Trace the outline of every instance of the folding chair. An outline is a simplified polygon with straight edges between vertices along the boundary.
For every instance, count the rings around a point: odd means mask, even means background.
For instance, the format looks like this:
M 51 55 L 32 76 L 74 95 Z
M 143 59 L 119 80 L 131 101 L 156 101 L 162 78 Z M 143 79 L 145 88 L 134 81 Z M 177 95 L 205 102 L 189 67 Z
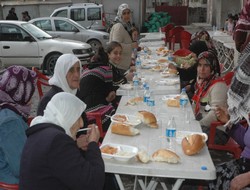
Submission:
M 0 189 L 3 190 L 18 190 L 19 188 L 18 184 L 9 184 L 1 182 L 0 183 Z
M 169 49 L 174 50 L 175 48 L 175 44 L 178 43 L 179 43 L 181 49 L 181 31 L 185 30 L 183 29 L 185 28 L 181 26 L 177 26 L 175 27 L 169 31 Z

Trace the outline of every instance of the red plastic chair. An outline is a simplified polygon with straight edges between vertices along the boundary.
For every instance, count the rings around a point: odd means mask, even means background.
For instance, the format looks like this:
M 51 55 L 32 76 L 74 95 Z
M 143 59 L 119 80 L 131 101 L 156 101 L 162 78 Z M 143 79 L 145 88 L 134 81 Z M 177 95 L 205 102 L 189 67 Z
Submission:
M 37 68 L 33 67 L 32 66 L 32 70 L 36 72 L 37 74 L 37 88 L 40 100 L 43 96 L 43 92 L 42 85 L 46 86 L 50 86 L 48 82 L 49 78 L 49 77 L 40 72 Z
M 165 45 L 166 47 L 167 45 L 167 44 L 169 41 L 169 32 L 173 27 L 174 29 L 174 25 L 170 23 L 163 27 L 165 29 L 163 29 L 165 33 L 165 39 L 164 37 Z
M 184 57 L 187 56 L 193 52 L 188 49 L 180 49 L 176 51 L 175 51 L 173 55 L 176 56 Z
M 100 138 L 104 139 L 104 138 L 106 134 L 107 133 L 103 131 L 102 124 L 102 114 L 98 112 L 86 112 L 87 119 L 90 121 L 94 119 L 96 123 L 96 124 L 98 127 L 100 134 Z
M 19 188 L 18 184 L 9 184 L 1 182 L 0 183 L 0 189 L 3 190 L 18 190 Z
M 183 29 L 185 28 L 181 26 L 177 26 L 175 27 L 169 31 L 169 49 L 174 50 L 175 48 L 175 44 L 178 43 L 179 43 L 181 49 L 181 31 L 185 30 Z
M 181 48 L 188 49 L 189 49 L 190 45 L 191 38 L 192 34 L 187 31 L 183 30 L 180 35 L 181 35 Z
M 210 124 L 210 131 L 208 141 L 208 148 L 211 149 L 218 150 L 222 150 L 227 151 L 233 154 L 236 159 L 240 157 L 242 150 L 238 143 L 236 142 L 235 142 L 233 138 L 230 137 L 228 141 L 225 145 L 221 145 L 215 144 L 215 142 L 216 128 L 225 124 L 219 121 L 215 121 Z M 228 85 L 232 84 L 231 83 L 231 81 L 234 75 L 234 73 L 233 71 L 228 73 L 223 77 L 222 78 L 226 83 Z

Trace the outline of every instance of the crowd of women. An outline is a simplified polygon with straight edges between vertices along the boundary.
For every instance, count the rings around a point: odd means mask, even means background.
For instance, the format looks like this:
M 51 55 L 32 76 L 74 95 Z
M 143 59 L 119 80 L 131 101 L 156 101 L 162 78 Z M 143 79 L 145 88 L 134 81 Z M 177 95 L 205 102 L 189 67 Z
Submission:
M 100 139 L 100 133 L 94 119 L 86 113 L 101 112 L 103 131 L 107 131 L 110 124 L 110 116 L 115 113 L 120 97 L 116 95 L 116 91 L 120 85 L 132 80 L 134 68 L 131 50 L 140 48 L 137 40 L 138 31 L 131 22 L 131 10 L 127 4 L 123 4 L 118 7 L 116 22 L 110 32 L 110 43 L 105 51 L 101 46 L 83 71 L 80 60 L 72 54 L 64 54 L 59 57 L 56 63 L 53 76 L 49 79 L 50 89 L 39 102 L 37 114 L 28 127 L 27 122 L 32 104 L 31 100 L 35 90 L 37 76 L 35 72 L 24 67 L 18 66 L 12 66 L 6 69 L 0 76 L 0 181 L 8 184 L 19 184 L 19 190 L 40 189 L 112 189 L 116 189 L 116 184 L 107 182 L 108 176 L 104 170 L 104 165 L 99 147 Z M 209 127 L 212 121 L 218 120 L 225 123 L 226 129 L 216 131 L 216 143 L 225 144 L 230 137 L 234 138 L 243 149 L 241 158 L 221 165 L 217 167 L 217 180 L 208 183 L 209 189 L 229 189 L 234 190 L 243 188 L 250 184 L 250 145 L 247 140 L 249 136 L 248 128 L 249 124 L 250 102 L 250 46 L 246 32 L 250 31 L 250 15 L 249 10 L 250 0 L 248 0 L 236 25 L 235 37 L 237 46 L 241 54 L 229 89 L 221 77 L 221 68 L 217 56 L 216 50 L 207 31 L 203 30 L 194 34 L 189 48 L 195 63 L 183 69 L 170 64 L 170 68 L 178 70 L 182 84 L 182 88 L 186 88 L 190 99 L 193 103 L 194 113 L 204 132 L 209 133 Z M 77 131 L 82 128 L 90 128 L 86 133 Z M 242 120 L 246 120 L 247 126 L 242 126 Z M 207 109 L 207 105 L 211 106 L 217 109 Z

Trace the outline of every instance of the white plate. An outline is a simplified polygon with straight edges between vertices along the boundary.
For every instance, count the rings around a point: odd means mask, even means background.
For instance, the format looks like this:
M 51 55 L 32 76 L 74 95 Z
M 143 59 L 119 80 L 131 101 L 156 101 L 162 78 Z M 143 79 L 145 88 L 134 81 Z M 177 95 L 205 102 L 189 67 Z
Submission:
M 156 64 L 150 63 L 145 64 L 147 63 L 145 63 L 140 66 L 144 69 L 148 69 L 152 68 L 156 66 Z
M 134 126 L 138 125 L 142 122 L 141 121 L 138 117 L 132 115 L 122 114 L 117 113 L 115 114 L 111 117 L 111 121 L 114 122 L 122 123 L 127 124 Z M 123 122 L 119 121 L 114 119 L 116 115 L 124 115 L 127 119 L 127 121 Z
M 163 78 L 170 77 L 174 77 L 178 75 L 172 73 L 166 72 L 161 72 L 160 74 Z
M 132 158 L 136 156 L 138 152 L 138 148 L 133 146 L 123 145 L 119 144 L 107 143 L 109 144 L 105 144 L 101 145 L 100 149 L 101 149 L 106 146 L 110 146 L 118 149 L 116 154 L 111 155 L 113 154 L 102 153 L 102 157 L 108 159 L 114 158 L 115 160 L 124 161 L 128 161 Z
M 179 144 L 181 144 L 183 138 L 184 138 L 189 135 L 198 134 L 203 135 L 205 138 L 205 143 L 207 141 L 208 137 L 206 133 L 198 132 L 184 131 L 177 131 L 176 134 L 176 142 Z
M 178 96 L 180 96 L 180 94 L 170 94 L 172 95 L 167 95 L 163 96 L 162 100 L 164 101 L 169 99 L 173 99 L 177 97 Z
M 128 84 L 122 84 L 121 83 L 120 88 L 125 90 L 129 90 L 133 88 L 132 84 L 126 83 Z

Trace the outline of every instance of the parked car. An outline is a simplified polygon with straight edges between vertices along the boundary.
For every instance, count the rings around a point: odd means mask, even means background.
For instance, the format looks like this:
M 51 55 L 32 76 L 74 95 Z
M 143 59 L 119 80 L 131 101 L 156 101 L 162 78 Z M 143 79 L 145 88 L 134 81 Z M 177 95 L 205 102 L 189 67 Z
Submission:
M 67 53 L 71 53 L 76 55 L 82 62 L 86 61 L 93 56 L 94 52 L 89 44 L 82 42 L 70 40 L 62 39 L 55 39 L 50 35 L 34 25 L 30 23 L 21 21 L 6 21 L 2 20 L 0 23 L 0 60 L 5 67 L 13 65 L 22 65 L 28 67 L 37 67 L 43 70 L 47 70 L 47 74 L 53 74 L 53 72 L 56 61 L 61 54 Z
M 105 48 L 109 39 L 109 33 L 105 32 L 88 29 L 80 25 L 74 21 L 70 19 L 61 17 L 40 17 L 42 18 L 38 18 L 30 20 L 29 22 L 44 30 L 52 36 L 58 36 L 58 37 L 67 39 L 76 40 L 88 43 L 92 46 L 92 49 L 96 51 L 101 44 L 104 48 Z
M 51 17 L 64 17 L 69 18 L 75 21 L 81 25 L 87 28 L 97 30 L 106 31 L 106 23 L 105 16 L 102 4 L 92 3 L 78 3 L 67 6 L 55 9 L 50 16 Z

